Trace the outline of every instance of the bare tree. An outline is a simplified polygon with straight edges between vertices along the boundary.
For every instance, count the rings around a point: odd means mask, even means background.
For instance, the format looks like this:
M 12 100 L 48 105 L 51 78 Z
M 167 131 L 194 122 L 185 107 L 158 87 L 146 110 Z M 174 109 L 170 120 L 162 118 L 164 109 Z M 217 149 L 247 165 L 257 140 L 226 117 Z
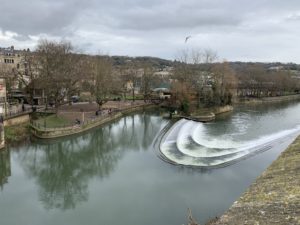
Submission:
M 43 82 L 41 86 L 45 91 L 47 95 L 47 100 L 54 104 L 56 109 L 62 104 L 64 99 L 71 92 L 71 87 L 74 87 L 79 80 L 80 74 L 78 71 L 78 58 L 74 55 L 73 48 L 70 42 L 54 42 L 45 40 L 41 40 L 37 48 L 37 52 L 39 63 L 39 73 L 41 78 Z
M 195 50 L 195 49 L 191 51 L 187 50 L 183 50 L 179 56 L 177 64 L 175 66 L 174 75 L 174 79 L 182 85 L 182 90 L 184 90 L 184 87 L 190 86 L 191 88 L 190 93 L 196 97 L 196 107 L 199 108 L 202 102 L 205 106 L 210 100 L 211 93 L 212 72 L 213 64 L 212 64 L 217 57 L 217 55 L 214 51 L 210 50 L 202 50 Z
M 130 61 L 132 62 L 128 62 L 124 67 L 124 73 L 126 73 L 122 76 L 124 76 L 127 88 L 131 91 L 132 99 L 133 103 L 135 101 L 135 97 L 137 88 L 140 86 L 142 74 L 143 72 L 138 63 L 134 62 Z
M 212 69 L 213 73 L 213 84 L 212 82 L 213 96 L 212 103 L 215 105 L 224 105 L 231 104 L 232 102 L 232 98 L 235 92 L 237 84 L 237 80 L 235 74 L 235 73 L 231 68 L 227 62 L 222 62 L 224 63 L 219 63 L 214 65 Z
M 107 56 L 96 56 L 93 63 L 93 81 L 92 90 L 91 88 L 92 93 L 95 97 L 97 103 L 100 109 L 102 105 L 108 101 L 114 89 L 113 84 L 114 84 L 112 76 L 112 63 L 109 57 Z
M 29 95 L 29 100 L 28 98 L 29 103 L 33 106 L 34 104 L 34 100 L 36 89 L 40 89 L 41 80 L 39 78 L 39 63 L 36 52 L 31 52 L 28 50 L 23 53 L 23 68 L 19 67 L 16 71 L 18 75 L 20 81 L 24 86 L 26 91 Z
M 155 79 L 154 78 L 154 72 L 153 67 L 147 64 L 144 64 L 143 67 L 143 73 L 141 79 L 141 90 L 143 94 L 144 100 L 145 101 L 149 100 L 151 93 L 151 88 L 154 84 Z

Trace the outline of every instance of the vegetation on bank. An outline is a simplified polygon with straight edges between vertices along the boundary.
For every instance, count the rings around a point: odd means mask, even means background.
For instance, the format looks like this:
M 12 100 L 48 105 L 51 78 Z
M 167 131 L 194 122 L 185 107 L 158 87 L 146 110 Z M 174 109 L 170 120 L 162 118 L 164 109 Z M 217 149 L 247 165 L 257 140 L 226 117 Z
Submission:
M 300 224 L 300 175 L 299 171 L 300 159 L 300 135 L 271 165 L 248 189 L 219 220 L 214 224 L 220 225 L 244 224 L 245 220 L 250 224 L 261 224 L 268 225 L 279 224 L 283 225 Z
M 26 140 L 30 137 L 29 124 L 30 123 L 24 123 L 19 125 L 13 126 L 9 126 L 4 128 L 5 132 L 5 138 L 6 144 L 15 144 Z
M 200 222 L 199 224 L 195 218 L 194 218 L 190 209 L 188 209 L 188 221 L 187 225 L 201 225 Z M 205 225 L 214 225 L 214 223 L 218 220 L 217 216 L 216 218 L 211 219 L 206 222 Z
M 215 107 L 229 105 L 239 99 L 259 99 L 267 97 L 271 97 L 291 95 L 300 93 L 300 79 L 299 81 L 300 72 L 295 70 L 289 69 L 285 67 L 271 67 L 267 68 L 263 65 L 259 63 L 245 63 L 241 66 L 237 66 L 233 63 L 225 62 L 217 62 L 217 56 L 215 52 L 209 50 L 199 51 L 191 50 L 182 52 L 178 60 L 175 64 L 172 76 L 173 80 L 171 86 L 172 97 L 169 104 L 171 109 L 176 109 L 183 112 L 186 116 L 196 112 L 203 108 Z
M 49 128 L 57 128 L 70 126 L 70 121 L 58 115 L 54 114 L 53 115 L 40 117 L 40 118 L 34 121 L 37 126 Z
M 279 96 L 300 93 L 300 66 L 292 64 L 281 65 L 277 63 L 265 64 L 259 63 L 221 62 L 215 52 L 211 50 L 202 50 L 190 49 L 180 52 L 176 60 L 171 61 L 150 57 L 137 57 L 133 58 L 119 56 L 97 55 L 85 55 L 77 52 L 70 42 L 64 41 L 60 42 L 41 40 L 33 52 L 27 51 L 22 53 L 23 60 L 26 64 L 26 72 L 19 68 L 4 68 L 0 72 L 1 77 L 5 77 L 8 93 L 13 90 L 14 83 L 19 83 L 19 91 L 24 93 L 24 100 L 30 104 L 43 104 L 53 106 L 57 112 L 58 108 L 67 102 L 71 103 L 83 100 L 97 102 L 99 110 L 108 100 L 130 100 L 134 101 L 138 99 L 151 100 L 170 98 L 167 104 L 170 111 L 179 111 L 186 115 L 193 113 L 202 108 L 223 106 L 232 104 L 238 98 L 246 99 Z M 157 89 L 167 89 L 165 92 Z

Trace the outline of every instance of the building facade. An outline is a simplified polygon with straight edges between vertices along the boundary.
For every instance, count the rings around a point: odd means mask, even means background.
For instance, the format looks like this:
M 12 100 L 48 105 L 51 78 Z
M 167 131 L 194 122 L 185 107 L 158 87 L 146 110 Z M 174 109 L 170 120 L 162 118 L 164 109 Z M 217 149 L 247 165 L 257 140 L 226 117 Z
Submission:
M 7 79 L 7 82 L 10 81 L 9 84 L 10 88 L 15 89 L 17 89 L 22 88 L 22 84 L 29 81 L 27 63 L 25 58 L 25 54 L 29 52 L 29 49 L 25 50 L 15 50 L 14 46 L 13 46 L 6 48 L 1 48 L 0 46 L 0 77 L 3 77 Z

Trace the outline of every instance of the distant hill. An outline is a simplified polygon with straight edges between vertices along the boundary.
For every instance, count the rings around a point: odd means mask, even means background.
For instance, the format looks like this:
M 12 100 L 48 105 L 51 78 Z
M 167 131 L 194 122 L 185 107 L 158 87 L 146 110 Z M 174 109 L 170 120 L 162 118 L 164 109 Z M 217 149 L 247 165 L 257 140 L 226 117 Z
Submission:
M 118 66 L 120 65 L 124 65 L 127 63 L 131 62 L 139 64 L 147 63 L 156 68 L 160 68 L 171 67 L 175 65 L 177 61 L 168 60 L 156 57 L 150 57 L 146 56 L 140 57 L 118 56 L 112 56 L 113 61 L 114 65 Z M 252 62 L 243 62 L 237 61 L 235 62 L 228 62 L 232 68 L 236 71 L 242 71 L 249 67 L 254 66 L 258 66 L 262 67 L 267 70 L 274 68 L 272 69 L 278 68 L 284 70 L 295 70 L 300 71 L 300 66 L 299 64 L 291 63 L 271 62 L 272 63 Z
M 270 63 L 254 62 L 242 62 L 236 61 L 238 62 L 229 62 L 230 66 L 235 70 L 237 71 L 241 71 L 250 66 L 256 66 L 254 65 L 260 66 L 266 69 L 266 70 L 272 68 L 278 68 L 284 70 L 296 70 L 300 71 L 300 66 L 299 64 L 291 63 L 286 63 L 274 62 Z
M 117 66 L 121 65 L 125 65 L 127 63 L 131 62 L 139 64 L 143 64 L 146 63 L 156 68 L 161 68 L 170 67 L 174 65 L 174 62 L 170 60 L 163 59 L 155 57 L 150 57 L 146 56 L 140 57 L 119 56 L 112 56 L 113 62 L 113 64 Z

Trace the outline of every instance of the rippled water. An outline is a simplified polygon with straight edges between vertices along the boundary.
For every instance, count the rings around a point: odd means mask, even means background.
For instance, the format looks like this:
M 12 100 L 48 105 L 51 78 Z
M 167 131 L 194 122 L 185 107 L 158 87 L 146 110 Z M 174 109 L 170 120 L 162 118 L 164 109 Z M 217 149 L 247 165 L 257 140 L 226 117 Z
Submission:
M 67 224 L 78 225 L 86 224 L 91 225 L 123 225 L 142 224 L 147 225 L 186 224 L 187 208 L 191 208 L 194 216 L 202 223 L 211 217 L 221 214 L 240 196 L 251 183 L 280 153 L 294 138 L 288 137 L 278 142 L 269 149 L 265 151 L 226 167 L 217 169 L 208 169 L 188 168 L 169 164 L 157 157 L 157 151 L 153 147 L 153 142 L 160 132 L 169 122 L 161 117 L 157 111 L 130 115 L 112 123 L 81 135 L 47 142 L 37 140 L 27 144 L 0 152 L 0 225 L 14 225 L 18 224 L 27 225 L 63 225 Z M 289 130 L 295 129 L 300 121 L 300 104 L 288 104 L 284 105 L 241 108 L 213 123 L 202 124 L 192 129 L 185 128 L 188 133 L 181 132 L 180 137 L 184 140 L 188 140 L 186 133 L 191 134 L 197 148 L 199 144 L 211 148 L 216 148 L 220 146 L 227 151 L 265 139 Z M 212 158 L 219 154 L 218 150 L 211 152 L 192 151 L 182 143 L 184 155 L 192 154 L 196 157 L 209 153 Z
M 206 124 L 185 119 L 181 119 L 172 126 L 164 136 L 161 141 L 159 148 L 164 157 L 172 163 L 188 166 L 194 166 L 208 168 L 228 165 L 250 156 L 270 149 L 279 143 L 283 142 L 299 135 L 300 131 L 300 126 L 296 124 L 291 124 L 291 127 L 278 131 L 266 134 L 260 133 L 254 138 L 246 141 L 241 137 L 248 134 L 248 128 L 243 127 L 236 130 L 232 129 L 225 134 L 217 135 L 213 135 L 209 133 L 209 126 L 212 124 Z M 244 124 L 248 122 L 243 117 L 239 117 L 237 124 Z M 255 120 L 251 123 L 257 123 Z

